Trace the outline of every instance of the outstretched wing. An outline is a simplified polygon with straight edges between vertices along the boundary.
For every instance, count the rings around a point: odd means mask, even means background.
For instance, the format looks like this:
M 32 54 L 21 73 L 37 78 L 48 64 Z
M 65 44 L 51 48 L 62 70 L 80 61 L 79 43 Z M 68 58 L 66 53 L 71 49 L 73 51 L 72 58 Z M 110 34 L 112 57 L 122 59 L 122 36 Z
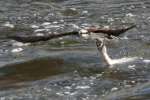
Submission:
M 109 36 L 113 35 L 114 36 L 118 36 L 123 33 L 135 27 L 136 27 L 136 25 L 132 25 L 132 26 L 126 28 L 118 29 L 100 29 L 92 28 L 86 29 L 89 31 L 87 32 L 100 33 L 107 34 Z

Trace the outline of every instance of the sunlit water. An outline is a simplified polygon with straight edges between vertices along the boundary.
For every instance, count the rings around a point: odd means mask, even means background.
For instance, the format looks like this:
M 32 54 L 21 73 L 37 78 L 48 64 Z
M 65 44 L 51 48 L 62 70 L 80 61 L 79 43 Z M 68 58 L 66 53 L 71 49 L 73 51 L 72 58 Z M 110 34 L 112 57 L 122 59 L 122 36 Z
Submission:
M 1 0 L 0 3 L 0 55 L 0 100 L 77 100 L 150 100 L 150 52 L 150 13 L 150 0 L 83 0 Z M 107 44 L 109 50 L 108 51 L 112 58 L 116 59 L 126 57 L 138 57 L 139 59 L 133 62 L 118 65 L 114 65 L 114 68 L 108 69 L 108 67 L 103 60 L 96 47 L 94 40 L 88 40 L 75 36 L 69 36 L 44 42 L 41 42 L 29 44 L 24 44 L 8 39 L 3 39 L 7 35 L 36 35 L 51 34 L 51 32 L 66 32 L 80 29 L 77 27 L 83 28 L 92 26 L 109 27 L 120 27 L 133 24 L 133 23 L 137 24 L 137 28 L 131 30 L 122 35 L 120 40 Z

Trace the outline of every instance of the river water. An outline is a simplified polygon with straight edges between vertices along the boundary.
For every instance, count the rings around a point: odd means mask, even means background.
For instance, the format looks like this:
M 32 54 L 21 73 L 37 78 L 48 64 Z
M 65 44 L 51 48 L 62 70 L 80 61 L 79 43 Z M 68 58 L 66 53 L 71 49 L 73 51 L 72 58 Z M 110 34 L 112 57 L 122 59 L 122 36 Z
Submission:
M 0 3 L 0 76 L 0 100 L 149 100 L 150 98 L 150 32 L 150 0 L 1 0 Z M 10 39 L 5 38 L 6 35 L 45 35 L 50 34 L 53 32 L 67 32 L 75 30 L 78 30 L 78 27 L 83 28 L 92 26 L 107 27 L 118 27 L 129 26 L 136 23 L 137 27 L 120 36 L 122 38 L 116 42 L 109 42 L 107 45 L 109 54 L 112 58 L 133 57 L 138 57 L 138 60 L 128 63 L 116 65 L 114 68 L 109 69 L 103 60 L 101 55 L 96 48 L 95 41 L 90 39 L 85 39 L 75 36 L 68 36 L 43 42 L 23 44 Z

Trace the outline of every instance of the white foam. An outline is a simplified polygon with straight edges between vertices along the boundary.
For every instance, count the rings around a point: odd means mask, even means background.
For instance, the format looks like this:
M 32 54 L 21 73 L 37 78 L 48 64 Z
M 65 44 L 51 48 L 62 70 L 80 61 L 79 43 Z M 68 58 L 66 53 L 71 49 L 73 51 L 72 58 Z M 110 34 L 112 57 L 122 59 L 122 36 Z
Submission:
M 15 26 L 9 22 L 7 22 L 3 24 L 3 26 L 11 28 L 14 28 Z
M 77 86 L 76 89 L 89 89 L 91 87 L 89 86 Z
M 84 14 L 87 14 L 89 12 L 86 10 L 81 12 Z
M 57 93 L 56 94 L 60 96 L 64 96 L 64 94 L 59 92 Z
M 11 45 L 20 47 L 23 46 L 27 46 L 31 44 L 29 43 L 25 43 L 19 42 L 15 42 Z
M 76 11 L 78 9 L 74 8 L 70 8 L 71 10 Z
M 58 25 L 48 25 L 46 26 L 43 27 L 47 29 L 50 28 L 60 28 L 62 26 Z
M 137 66 L 133 65 L 129 65 L 128 68 L 134 70 L 135 70 L 135 67 Z
M 70 25 L 74 28 L 77 29 L 81 29 L 78 25 L 74 24 L 70 23 L 72 24 L 68 24 Z
M 53 24 L 58 24 L 58 22 L 56 21 L 54 21 Z
M 130 62 L 132 62 L 138 59 L 137 57 L 126 58 L 125 56 L 125 58 L 115 59 L 114 58 L 111 62 L 110 61 L 111 65 L 117 64 L 120 64 Z
M 45 22 L 40 25 L 45 26 L 52 24 L 49 22 Z
M 36 36 L 44 36 L 44 34 L 42 33 L 37 33 Z
M 53 90 L 50 88 L 46 88 L 45 86 L 44 90 L 49 91 L 49 92 Z
M 126 39 L 124 40 L 130 39 L 126 36 L 125 36 L 122 38 L 120 39 Z
M 146 59 L 142 61 L 145 63 L 150 63 L 150 59 Z
M 47 30 L 45 29 L 37 29 L 33 32 L 41 32 Z
M 106 25 L 102 28 L 106 29 L 110 29 L 110 26 Z
M 40 27 L 37 25 L 30 25 L 30 27 L 36 29 Z
M 117 91 L 119 89 L 116 87 L 114 87 L 110 90 L 113 91 Z
M 17 53 L 23 51 L 23 48 L 15 48 L 10 51 L 13 53 Z
M 134 17 L 135 15 L 131 13 L 127 13 L 126 16 L 129 17 Z

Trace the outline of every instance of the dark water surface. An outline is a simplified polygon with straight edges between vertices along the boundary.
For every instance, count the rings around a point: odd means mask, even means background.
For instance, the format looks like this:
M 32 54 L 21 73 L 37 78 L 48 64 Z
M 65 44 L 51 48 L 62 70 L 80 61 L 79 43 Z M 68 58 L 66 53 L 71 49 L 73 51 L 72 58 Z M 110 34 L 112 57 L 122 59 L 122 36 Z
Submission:
M 150 27 L 150 0 L 1 0 L 0 3 L 0 72 L 0 100 L 150 100 Z M 5 35 L 42 35 L 51 34 L 51 32 L 66 32 L 80 29 L 78 27 L 82 28 L 91 26 L 110 27 L 121 27 L 130 25 L 134 23 L 138 26 L 122 35 L 120 40 L 108 44 L 109 53 L 113 58 L 132 57 L 138 57 L 139 59 L 133 62 L 124 64 L 116 65 L 113 69 L 108 69 L 105 63 L 98 52 L 94 40 L 88 40 L 75 36 L 71 36 L 50 40 L 46 42 L 41 42 L 29 44 L 23 44 L 9 39 L 5 39 Z

